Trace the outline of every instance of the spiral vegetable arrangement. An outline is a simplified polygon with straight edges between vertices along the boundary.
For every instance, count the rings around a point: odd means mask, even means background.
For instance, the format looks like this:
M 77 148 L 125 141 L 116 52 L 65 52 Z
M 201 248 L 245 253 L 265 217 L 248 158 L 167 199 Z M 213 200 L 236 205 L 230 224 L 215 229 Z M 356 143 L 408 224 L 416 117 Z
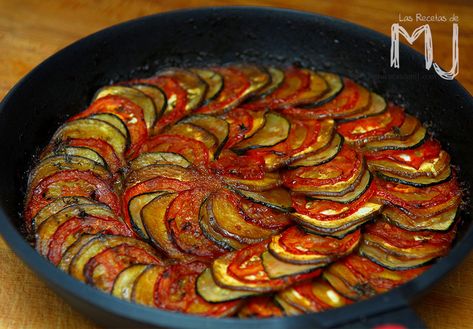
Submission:
M 386 291 L 416 277 L 429 267 L 429 263 L 447 253 L 455 236 L 461 193 L 448 155 L 415 117 L 350 79 L 331 73 L 296 67 L 280 68 L 241 64 L 231 64 L 219 67 L 183 69 L 170 67 L 149 78 L 122 82 L 99 89 L 88 108 L 71 118 L 57 130 L 29 176 L 24 215 L 26 229 L 34 236 L 36 250 L 58 267 L 78 279 L 125 300 L 153 307 L 205 316 L 269 317 L 316 312 L 346 305 Z

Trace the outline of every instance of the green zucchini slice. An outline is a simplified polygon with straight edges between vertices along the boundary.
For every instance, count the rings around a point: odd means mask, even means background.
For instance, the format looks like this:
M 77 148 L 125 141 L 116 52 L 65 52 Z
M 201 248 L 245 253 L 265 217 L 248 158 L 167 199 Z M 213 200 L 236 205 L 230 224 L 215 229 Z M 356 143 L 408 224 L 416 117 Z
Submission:
M 149 265 L 136 279 L 132 288 L 130 299 L 133 302 L 143 305 L 151 307 L 155 307 L 155 298 L 154 294 L 155 290 L 155 285 L 158 280 L 161 276 L 165 269 L 165 267 L 158 265 Z
M 166 192 L 149 192 L 151 193 L 146 193 L 135 196 L 129 201 L 128 206 L 128 210 L 132 227 L 135 232 L 144 239 L 149 239 L 147 232 L 143 224 L 142 218 L 141 211 L 145 206 L 155 198 Z
M 117 116 L 115 114 L 109 113 L 97 113 L 89 116 L 90 118 L 107 122 L 116 128 L 126 137 L 129 142 L 130 139 L 130 135 L 127 127 L 123 121 Z
M 427 131 L 424 126 L 420 126 L 414 133 L 407 138 L 403 140 L 399 139 L 392 139 L 376 141 L 369 142 L 362 147 L 371 151 L 391 150 L 410 149 L 415 148 L 421 145 L 427 137 Z
M 268 67 L 267 70 L 270 75 L 271 78 L 269 83 L 264 87 L 256 93 L 256 96 L 263 98 L 268 95 L 272 93 L 274 91 L 281 85 L 284 80 L 284 71 L 274 67 Z
M 397 226 L 403 229 L 411 231 L 427 230 L 446 231 L 450 229 L 454 223 L 457 216 L 458 208 L 456 206 L 439 214 L 427 217 L 422 217 L 414 219 L 412 218 L 401 210 L 393 207 L 387 207 L 383 209 L 382 214 L 383 218 Z
M 285 212 L 289 212 L 293 210 L 292 205 L 292 201 L 291 197 L 289 193 L 286 189 L 282 188 L 275 188 L 270 190 L 258 192 L 255 192 L 237 189 L 235 191 L 242 196 L 252 201 L 277 210 Z
M 416 187 L 426 187 L 438 184 L 447 181 L 451 178 L 452 174 L 451 167 L 447 166 L 443 171 L 436 176 L 423 176 L 411 178 L 401 176 L 388 172 L 377 172 L 378 176 L 379 176 L 385 180 L 403 184 L 410 185 Z
M 255 65 L 245 64 L 239 64 L 235 65 L 231 65 L 243 73 L 249 81 L 250 85 L 243 93 L 241 97 L 245 98 L 257 92 L 270 83 L 271 77 L 269 73 L 264 69 Z
M 191 123 L 186 123 L 182 122 L 172 126 L 167 130 L 166 134 L 172 134 L 186 137 L 201 142 L 211 151 L 215 152 L 218 147 L 219 143 L 217 137 L 210 132 L 205 129 Z
M 120 272 L 120 273 L 115 279 L 112 289 L 112 295 L 121 299 L 129 301 L 131 300 L 132 289 L 136 280 L 148 267 L 148 265 L 140 264 L 136 264 L 138 265 L 133 265 Z
M 71 146 L 61 145 L 57 148 L 53 149 L 50 153 L 43 155 L 43 159 L 48 158 L 51 156 L 57 155 L 72 156 L 76 156 L 89 159 L 93 161 L 99 165 L 107 168 L 107 164 L 103 157 L 97 152 L 91 148 L 80 146 Z
M 134 171 L 141 169 L 147 166 L 154 165 L 162 165 L 160 164 L 169 165 L 176 165 L 185 168 L 189 167 L 192 164 L 181 155 L 176 153 L 168 152 L 144 152 L 146 153 L 141 153 L 138 157 L 129 162 L 130 169 Z
M 323 95 L 322 97 L 315 102 L 308 104 L 302 106 L 302 108 L 312 108 L 321 106 L 326 103 L 332 100 L 343 90 L 344 86 L 343 79 L 339 75 L 331 73 L 325 72 L 320 72 L 319 70 L 318 74 L 325 80 L 328 87 L 327 91 Z
M 344 122 L 356 120 L 366 118 L 372 116 L 378 115 L 386 111 L 387 109 L 387 104 L 384 98 L 379 95 L 375 93 L 371 92 L 371 103 L 369 107 L 361 112 L 353 114 L 349 116 L 344 117 L 343 119 L 339 120 L 339 122 Z
M 167 103 L 167 99 L 165 93 L 158 87 L 154 85 L 146 84 L 132 84 L 131 87 L 140 91 L 152 99 L 155 108 L 156 114 L 156 118 L 159 119 L 163 113 L 166 107 Z
M 223 88 L 223 79 L 222 75 L 215 71 L 208 69 L 194 68 L 189 70 L 198 75 L 201 79 L 205 81 L 208 87 L 204 97 L 205 103 L 215 98 Z
M 282 261 L 273 256 L 269 251 L 265 251 L 261 256 L 263 263 L 264 268 L 270 279 L 275 279 L 282 278 L 288 276 L 290 276 L 307 273 L 326 265 L 326 263 L 314 264 L 295 264 Z
M 212 134 L 216 137 L 218 141 L 218 145 L 215 157 L 217 156 L 221 149 L 225 144 L 228 138 L 229 134 L 229 124 L 224 120 L 214 116 L 206 115 L 193 115 L 182 120 L 181 122 L 185 123 L 189 123 L 204 129 Z
M 331 142 L 324 148 L 312 154 L 309 154 L 303 158 L 292 162 L 289 166 L 290 169 L 295 169 L 299 167 L 307 167 L 320 165 L 325 163 L 333 159 L 338 153 L 341 149 L 343 145 L 343 138 L 340 134 L 335 134 Z

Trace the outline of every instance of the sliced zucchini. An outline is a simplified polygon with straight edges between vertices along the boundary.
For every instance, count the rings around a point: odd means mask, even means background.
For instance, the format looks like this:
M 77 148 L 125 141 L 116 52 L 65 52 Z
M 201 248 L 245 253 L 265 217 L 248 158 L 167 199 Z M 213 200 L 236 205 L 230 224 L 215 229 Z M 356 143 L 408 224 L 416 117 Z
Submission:
M 102 140 L 106 142 L 112 146 L 115 152 L 120 157 L 122 158 L 128 145 L 126 137 L 115 127 L 103 121 L 90 118 L 84 118 L 68 122 L 59 128 L 54 135 L 52 139 L 53 142 L 57 142 L 64 141 L 68 139 L 79 138 L 85 139 L 90 138 L 94 138 Z
M 87 244 L 91 241 L 97 238 L 100 235 L 94 234 L 96 235 L 90 234 L 83 234 L 71 245 L 67 248 L 66 252 L 63 255 L 61 260 L 57 266 L 60 269 L 65 272 L 69 272 L 69 267 L 72 261 L 79 251 Z
M 90 115 L 89 118 L 104 121 L 110 124 L 116 128 L 126 137 L 129 142 L 130 138 L 130 135 L 127 127 L 123 121 L 116 115 L 112 113 L 97 113 Z
M 275 303 L 276 303 L 281 306 L 281 307 L 284 311 L 285 315 L 290 316 L 295 316 L 304 314 L 305 313 L 301 310 L 291 305 L 286 301 L 283 299 L 278 295 L 277 295 L 273 298 L 275 298 Z
M 379 213 L 382 207 L 381 203 L 367 202 L 355 212 L 347 216 L 332 220 L 319 220 L 303 214 L 297 213 L 293 213 L 294 220 L 317 234 L 337 236 L 342 236 L 349 231 L 353 230 L 357 227 L 366 222 Z
M 41 209 L 35 216 L 32 220 L 33 231 L 36 231 L 39 226 L 48 218 L 53 215 L 68 207 L 76 205 L 91 204 L 96 202 L 92 200 L 84 197 L 76 196 L 71 197 L 67 196 L 68 197 L 62 197 L 55 200 L 50 203 Z
M 344 118 L 338 121 L 340 122 L 344 122 L 361 119 L 366 118 L 372 116 L 378 115 L 386 111 L 387 107 L 387 103 L 383 97 L 375 93 L 371 92 L 371 102 L 370 106 L 365 109 L 367 110 L 364 110 L 358 113 L 343 117 Z
M 341 149 L 343 145 L 343 138 L 339 134 L 335 134 L 332 140 L 329 145 L 322 149 L 312 154 L 309 154 L 303 158 L 292 162 L 289 166 L 290 169 L 295 169 L 299 167 L 304 167 L 317 166 L 325 163 L 333 159 L 338 153 Z
M 419 126 L 417 130 L 411 135 L 407 139 L 401 140 L 390 139 L 386 140 L 374 141 L 366 143 L 363 148 L 372 151 L 392 150 L 409 149 L 415 148 L 421 145 L 424 141 L 428 137 L 426 128 L 423 126 Z
M 215 281 L 209 268 L 201 273 L 197 279 L 196 284 L 196 290 L 199 296 L 208 302 L 215 303 L 229 301 L 258 294 L 258 292 L 246 291 L 233 290 L 220 287 Z
M 317 154 L 321 151 L 326 148 L 333 139 L 334 138 L 335 126 L 334 120 L 330 119 L 320 120 L 320 129 L 316 141 L 312 144 L 306 148 L 296 153 L 291 156 L 291 161 L 298 159 L 308 154 Z
M 289 212 L 293 210 L 292 205 L 292 201 L 291 197 L 289 193 L 286 189 L 282 188 L 275 188 L 270 190 L 258 192 L 254 192 L 245 190 L 235 189 L 236 192 L 242 196 L 252 201 L 277 210 L 285 212 Z
M 278 293 L 278 297 L 286 302 L 293 307 L 302 311 L 305 313 L 313 312 L 317 311 L 321 311 L 321 309 L 313 309 L 314 302 L 306 296 L 300 293 L 296 289 L 296 287 L 292 287 L 285 289 Z M 305 285 L 310 284 L 309 282 Z
M 151 307 L 155 307 L 155 287 L 156 283 L 159 279 L 164 271 L 165 271 L 165 267 L 158 265 L 153 264 L 148 266 L 136 279 L 132 288 L 130 299 L 133 302 L 143 305 Z
M 268 95 L 275 91 L 276 89 L 280 87 L 284 80 L 284 71 L 274 67 L 268 67 L 267 70 L 270 75 L 271 79 L 270 82 L 256 93 L 256 96 L 263 98 Z
M 242 97 L 246 97 L 251 95 L 257 92 L 270 83 L 271 77 L 267 71 L 255 65 L 245 64 L 231 65 L 241 71 L 246 77 L 250 83 L 250 87 L 246 89 L 242 95 Z
M 218 145 L 216 153 L 219 153 L 221 149 L 225 144 L 228 138 L 229 134 L 229 124 L 224 120 L 214 116 L 206 115 L 195 115 L 188 117 L 180 122 L 186 123 L 190 123 L 203 129 L 209 132 L 215 136 L 218 141 Z
M 457 216 L 458 207 L 454 207 L 439 214 L 427 217 L 413 218 L 397 208 L 391 207 L 386 207 L 382 212 L 382 216 L 388 221 L 403 229 L 411 231 L 430 230 L 441 231 L 445 231 L 451 228 Z
M 182 167 L 174 164 L 158 164 L 154 165 L 149 165 L 142 168 L 136 171 L 132 171 L 126 178 L 126 188 L 129 188 L 145 181 L 159 177 L 171 179 L 182 182 L 190 182 L 194 181 L 196 177 L 193 172 Z
M 273 112 L 267 112 L 265 115 L 265 122 L 264 126 L 260 129 L 253 135 L 237 144 L 231 149 L 237 153 L 243 153 L 248 150 L 258 148 L 276 145 L 278 143 L 287 139 L 290 129 L 290 125 L 289 121 L 280 115 Z
M 329 88 L 327 81 L 320 75 L 316 72 L 312 70 L 306 69 L 300 69 L 304 72 L 309 74 L 310 78 L 310 83 L 308 88 L 298 93 L 295 99 L 295 105 L 301 105 L 313 103 L 318 100 L 325 95 Z
M 265 177 L 261 179 L 241 179 L 233 178 L 226 176 L 222 177 L 224 181 L 232 187 L 242 190 L 255 191 L 265 191 L 276 188 L 281 185 L 281 181 L 280 177 L 278 173 L 265 173 Z
M 143 152 L 136 158 L 129 162 L 129 168 L 134 171 L 136 171 L 150 165 L 158 165 L 162 164 L 167 165 L 176 165 L 185 168 L 189 167 L 192 164 L 181 155 L 176 153 L 168 152 Z
M 236 240 L 244 244 L 251 244 L 260 242 L 272 235 L 275 231 L 257 226 L 247 221 L 242 213 L 241 209 L 235 204 L 235 197 L 228 194 L 232 192 L 228 192 L 224 193 L 218 193 L 211 196 L 212 211 L 209 215 L 209 223 L 213 229 L 222 235 Z
M 53 155 L 77 156 L 89 159 L 106 168 L 108 166 L 106 162 L 102 156 L 97 152 L 89 147 L 79 146 L 73 146 L 61 145 L 54 149 L 49 153 L 42 157 L 42 160 Z
M 223 88 L 223 79 L 222 75 L 214 71 L 209 69 L 193 68 L 191 71 L 198 75 L 201 79 L 205 81 L 208 87 L 204 97 L 204 101 L 207 102 L 215 98 Z
M 191 123 L 185 123 L 181 122 L 170 127 L 170 129 L 165 133 L 172 134 L 182 136 L 193 139 L 202 143 L 210 150 L 215 152 L 218 147 L 219 143 L 217 137 L 207 130 L 196 125 Z
M 266 272 L 271 279 L 276 279 L 294 275 L 307 273 L 326 265 L 326 263 L 316 264 L 294 264 L 282 261 L 273 256 L 269 251 L 265 251 L 261 256 L 263 263 L 264 268 Z
M 312 199 L 329 200 L 338 202 L 343 203 L 350 203 L 356 200 L 360 197 L 366 192 L 370 185 L 372 180 L 372 176 L 368 170 L 366 170 L 362 177 L 360 181 L 352 191 L 350 191 L 343 195 L 339 196 L 330 196 L 320 195 L 311 197 Z
M 187 103 L 185 107 L 186 112 L 190 112 L 194 109 L 198 108 L 204 99 L 207 89 L 207 85 L 203 79 L 202 79 L 196 74 L 189 70 L 182 69 L 178 68 L 169 68 L 158 73 L 158 76 L 164 76 L 171 77 L 177 80 L 181 88 L 185 89 L 187 96 Z
M 99 89 L 94 96 L 93 101 L 100 98 L 107 96 L 112 95 L 120 96 L 128 99 L 137 105 L 142 109 L 145 122 L 148 129 L 154 126 L 157 118 L 155 106 L 153 100 L 144 93 L 139 90 L 130 87 L 122 86 L 106 86 Z
M 151 192 L 137 195 L 132 198 L 128 203 L 128 209 L 131 225 L 133 230 L 140 236 L 144 239 L 148 239 L 149 237 L 143 224 L 141 214 L 141 210 L 151 201 L 158 196 L 166 192 Z
M 29 188 L 35 188 L 41 180 L 56 173 L 64 170 L 87 171 L 93 173 L 105 181 L 110 181 L 112 176 L 108 169 L 94 161 L 81 156 L 65 155 L 55 155 L 44 159 L 30 172 L 28 183 Z
M 154 85 L 148 84 L 132 84 L 131 87 L 140 91 L 152 99 L 155 108 L 156 114 L 156 118 L 159 119 L 163 113 L 166 107 L 167 103 L 167 99 L 165 93 L 161 89 Z
M 148 267 L 148 265 L 140 264 L 136 264 L 138 265 L 133 265 L 120 272 L 120 273 L 115 279 L 112 290 L 112 295 L 121 299 L 125 300 L 130 301 L 133 287 L 136 280 Z
M 343 90 L 344 86 L 343 80 L 339 75 L 331 73 L 325 72 L 320 72 L 319 70 L 318 74 L 325 80 L 328 87 L 327 91 L 323 95 L 322 97 L 315 102 L 308 104 L 302 106 L 302 108 L 312 108 L 321 106 L 326 103 L 332 100 Z
M 177 197 L 178 193 L 161 193 L 143 207 L 141 211 L 141 217 L 144 228 L 152 243 L 169 257 L 172 258 L 182 258 L 183 255 L 181 251 L 177 249 L 168 230 L 166 221 L 165 220 L 168 207 L 170 206 L 173 200 Z
M 409 178 L 401 176 L 388 172 L 378 172 L 378 176 L 379 176 L 385 180 L 412 186 L 419 187 L 425 187 L 435 185 L 447 181 L 451 178 L 452 174 L 451 167 L 447 166 L 443 171 L 436 176 L 424 176 Z

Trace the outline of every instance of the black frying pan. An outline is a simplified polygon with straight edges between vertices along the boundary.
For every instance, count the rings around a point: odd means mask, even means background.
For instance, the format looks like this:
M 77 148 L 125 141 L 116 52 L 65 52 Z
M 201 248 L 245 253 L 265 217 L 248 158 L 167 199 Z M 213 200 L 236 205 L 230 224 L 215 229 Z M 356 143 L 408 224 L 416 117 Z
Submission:
M 336 72 L 353 78 L 392 101 L 402 104 L 423 121 L 432 123 L 432 129 L 452 156 L 452 163 L 461 165 L 460 180 L 468 185 L 473 183 L 473 159 L 470 140 L 473 130 L 473 103 L 471 95 L 455 81 L 442 80 L 434 72 L 424 70 L 424 56 L 401 45 L 400 70 L 389 67 L 390 39 L 367 29 L 345 22 L 317 15 L 293 11 L 261 8 L 226 8 L 186 10 L 146 17 L 109 28 L 86 38 L 64 49 L 41 64 L 17 84 L 0 105 L 0 205 L 0 228 L 2 235 L 17 255 L 55 291 L 87 316 L 108 327 L 146 327 L 155 326 L 177 328 L 303 328 L 349 326 L 351 322 L 363 327 L 386 322 L 399 322 L 416 328 L 421 325 L 409 308 L 410 303 L 461 261 L 473 247 L 473 230 L 470 226 L 472 216 L 466 211 L 457 242 L 449 255 L 440 260 L 422 276 L 390 292 L 351 306 L 322 313 L 279 319 L 218 319 L 202 318 L 147 308 L 125 302 L 105 294 L 70 277 L 47 262 L 24 240 L 19 228 L 24 190 L 26 184 L 25 173 L 34 161 L 33 155 L 48 142 L 56 128 L 68 117 L 84 109 L 97 88 L 114 80 L 150 75 L 159 68 L 172 65 L 184 66 L 241 61 L 285 65 L 298 62 L 302 65 Z

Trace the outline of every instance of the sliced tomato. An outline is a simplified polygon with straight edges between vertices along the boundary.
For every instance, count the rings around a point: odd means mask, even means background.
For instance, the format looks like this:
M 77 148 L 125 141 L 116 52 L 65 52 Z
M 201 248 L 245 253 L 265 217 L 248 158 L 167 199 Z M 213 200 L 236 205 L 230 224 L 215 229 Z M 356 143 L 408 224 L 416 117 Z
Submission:
M 265 175 L 265 167 L 263 158 L 255 156 L 251 156 L 247 155 L 239 156 L 228 150 L 224 150 L 216 161 L 213 161 L 210 165 L 211 170 L 217 175 L 231 177 L 238 179 L 263 179 Z
M 307 108 L 302 109 L 298 108 L 288 108 L 283 110 L 282 113 L 285 114 L 292 115 L 301 119 L 316 119 L 326 117 L 341 117 L 355 113 L 358 111 L 363 109 L 363 103 L 368 103 L 363 98 L 361 93 L 363 90 L 352 80 L 345 78 L 343 79 L 344 85 L 343 90 L 332 100 L 322 105 L 322 106 L 309 109 Z
M 279 317 L 283 316 L 283 312 L 281 308 L 275 303 L 273 297 L 269 296 L 257 296 L 253 297 L 250 297 L 240 311 L 239 310 L 238 316 L 242 318 L 258 318 Z
M 288 226 L 292 223 L 288 214 L 270 208 L 261 204 L 256 203 L 245 199 L 241 199 L 240 207 L 246 216 L 245 217 L 246 220 L 251 223 L 258 226 L 274 230 L 279 230 L 284 228 Z
M 186 115 L 187 93 L 185 89 L 181 87 L 178 81 L 174 78 L 170 76 L 157 76 L 146 79 L 134 80 L 133 83 L 141 83 L 153 85 L 161 89 L 165 93 L 167 100 L 167 105 L 163 114 L 159 120 L 155 123 L 154 132 L 156 133 L 160 132 L 165 127 L 178 121 Z
M 431 139 L 425 142 L 420 146 L 416 148 L 412 149 L 400 150 L 372 151 L 364 152 L 364 155 L 367 160 L 382 160 L 386 159 L 394 161 L 403 164 L 408 165 L 416 169 L 418 169 L 424 161 L 434 159 L 438 157 L 441 151 L 441 146 L 439 142 Z
M 230 126 L 228 139 L 225 145 L 226 148 L 231 148 L 239 142 L 245 138 L 249 138 L 264 126 L 265 120 L 265 115 L 266 111 L 265 109 L 257 111 L 255 110 L 250 110 L 243 108 L 237 108 L 225 114 L 224 119 L 228 122 Z
M 87 117 L 93 114 L 100 113 L 111 113 L 119 117 L 126 126 L 129 132 L 131 145 L 127 151 L 128 155 L 134 155 L 148 136 L 148 132 L 144 118 L 143 110 L 136 104 L 126 98 L 114 95 L 110 95 L 97 99 L 85 110 L 77 115 L 73 116 L 69 121 Z
M 369 234 L 377 236 L 381 238 L 386 242 L 393 246 L 400 248 L 414 248 L 427 245 L 438 246 L 449 246 L 455 237 L 456 231 L 454 228 L 446 232 L 422 231 L 415 232 L 406 230 L 382 220 L 379 220 L 365 226 L 365 234 Z
M 155 136 L 147 140 L 141 147 L 140 153 L 147 152 L 170 152 L 179 154 L 185 157 L 189 161 L 195 165 L 200 166 L 206 165 L 209 161 L 210 156 L 208 148 L 203 143 L 193 139 L 177 135 L 170 135 L 164 134 Z
M 194 189 L 181 192 L 172 202 L 166 214 L 166 221 L 174 241 L 181 250 L 186 253 L 204 257 L 210 257 L 214 258 L 224 253 L 224 250 L 204 236 L 199 224 L 199 212 L 201 205 L 208 196 L 210 194 L 203 189 Z
M 156 264 L 161 265 L 162 261 L 154 254 L 150 253 L 146 250 L 137 246 L 124 243 L 114 247 L 105 249 L 100 253 L 89 260 L 84 268 L 84 273 L 87 283 L 91 284 L 107 292 L 111 292 L 115 278 L 120 274 L 120 272 L 132 265 L 139 264 Z
M 353 249 L 353 246 L 357 244 L 361 236 L 359 229 L 352 233 L 346 235 L 341 239 L 339 239 L 327 236 L 320 236 L 313 234 L 307 233 L 297 226 L 293 226 L 282 233 L 279 239 L 279 245 L 283 247 L 287 251 L 293 254 L 300 255 L 320 254 L 324 255 L 339 254 L 344 254 Z
M 383 135 L 390 133 L 395 134 L 404 121 L 405 117 L 405 112 L 401 107 L 389 104 L 387 111 L 375 116 L 338 124 L 337 130 L 347 141 L 358 142 L 364 142 L 368 140 L 373 140 L 383 138 Z
M 105 141 L 99 139 L 87 138 L 85 139 L 70 139 L 64 142 L 69 146 L 82 147 L 86 147 L 94 150 L 102 156 L 105 160 L 111 171 L 114 173 L 118 172 L 119 169 L 125 165 L 120 158 L 116 154 L 112 146 Z
M 80 196 L 87 197 L 91 199 L 108 205 L 117 216 L 121 217 L 120 203 L 118 196 L 114 193 L 109 184 L 89 172 L 84 172 L 72 170 L 70 171 L 61 171 L 45 178 L 31 191 L 28 194 L 24 216 L 27 226 L 31 226 L 31 220 L 42 208 L 58 198 L 68 196 Z
M 89 216 L 85 217 L 73 217 L 59 227 L 51 238 L 49 245 L 48 258 L 52 263 L 56 265 L 61 261 L 62 257 L 68 246 L 70 246 L 81 234 L 93 234 L 102 233 L 107 234 L 128 236 L 130 237 L 134 236 L 133 232 L 123 223 L 113 218 L 101 218 L 93 216 Z
M 293 190 L 303 186 L 307 186 L 314 189 L 321 186 L 331 185 L 349 180 L 359 170 L 363 160 L 361 153 L 348 145 L 344 145 L 341 150 L 334 159 L 322 165 L 311 167 L 302 167 L 285 171 L 282 175 L 284 185 Z
M 156 306 L 164 309 L 205 316 L 221 317 L 233 314 L 237 309 L 241 302 L 235 301 L 216 303 L 211 303 L 207 302 L 196 293 L 196 279 L 207 266 L 207 264 L 200 262 L 193 262 L 188 264 L 178 264 L 170 266 L 160 277 L 156 284 L 154 293 Z
M 217 97 L 205 105 L 197 109 L 195 112 L 209 114 L 220 114 L 238 105 L 242 99 L 246 91 L 251 85 L 245 74 L 236 68 L 226 67 L 222 67 L 218 68 L 210 68 L 214 71 L 222 75 L 224 81 L 223 88 L 220 92 Z

